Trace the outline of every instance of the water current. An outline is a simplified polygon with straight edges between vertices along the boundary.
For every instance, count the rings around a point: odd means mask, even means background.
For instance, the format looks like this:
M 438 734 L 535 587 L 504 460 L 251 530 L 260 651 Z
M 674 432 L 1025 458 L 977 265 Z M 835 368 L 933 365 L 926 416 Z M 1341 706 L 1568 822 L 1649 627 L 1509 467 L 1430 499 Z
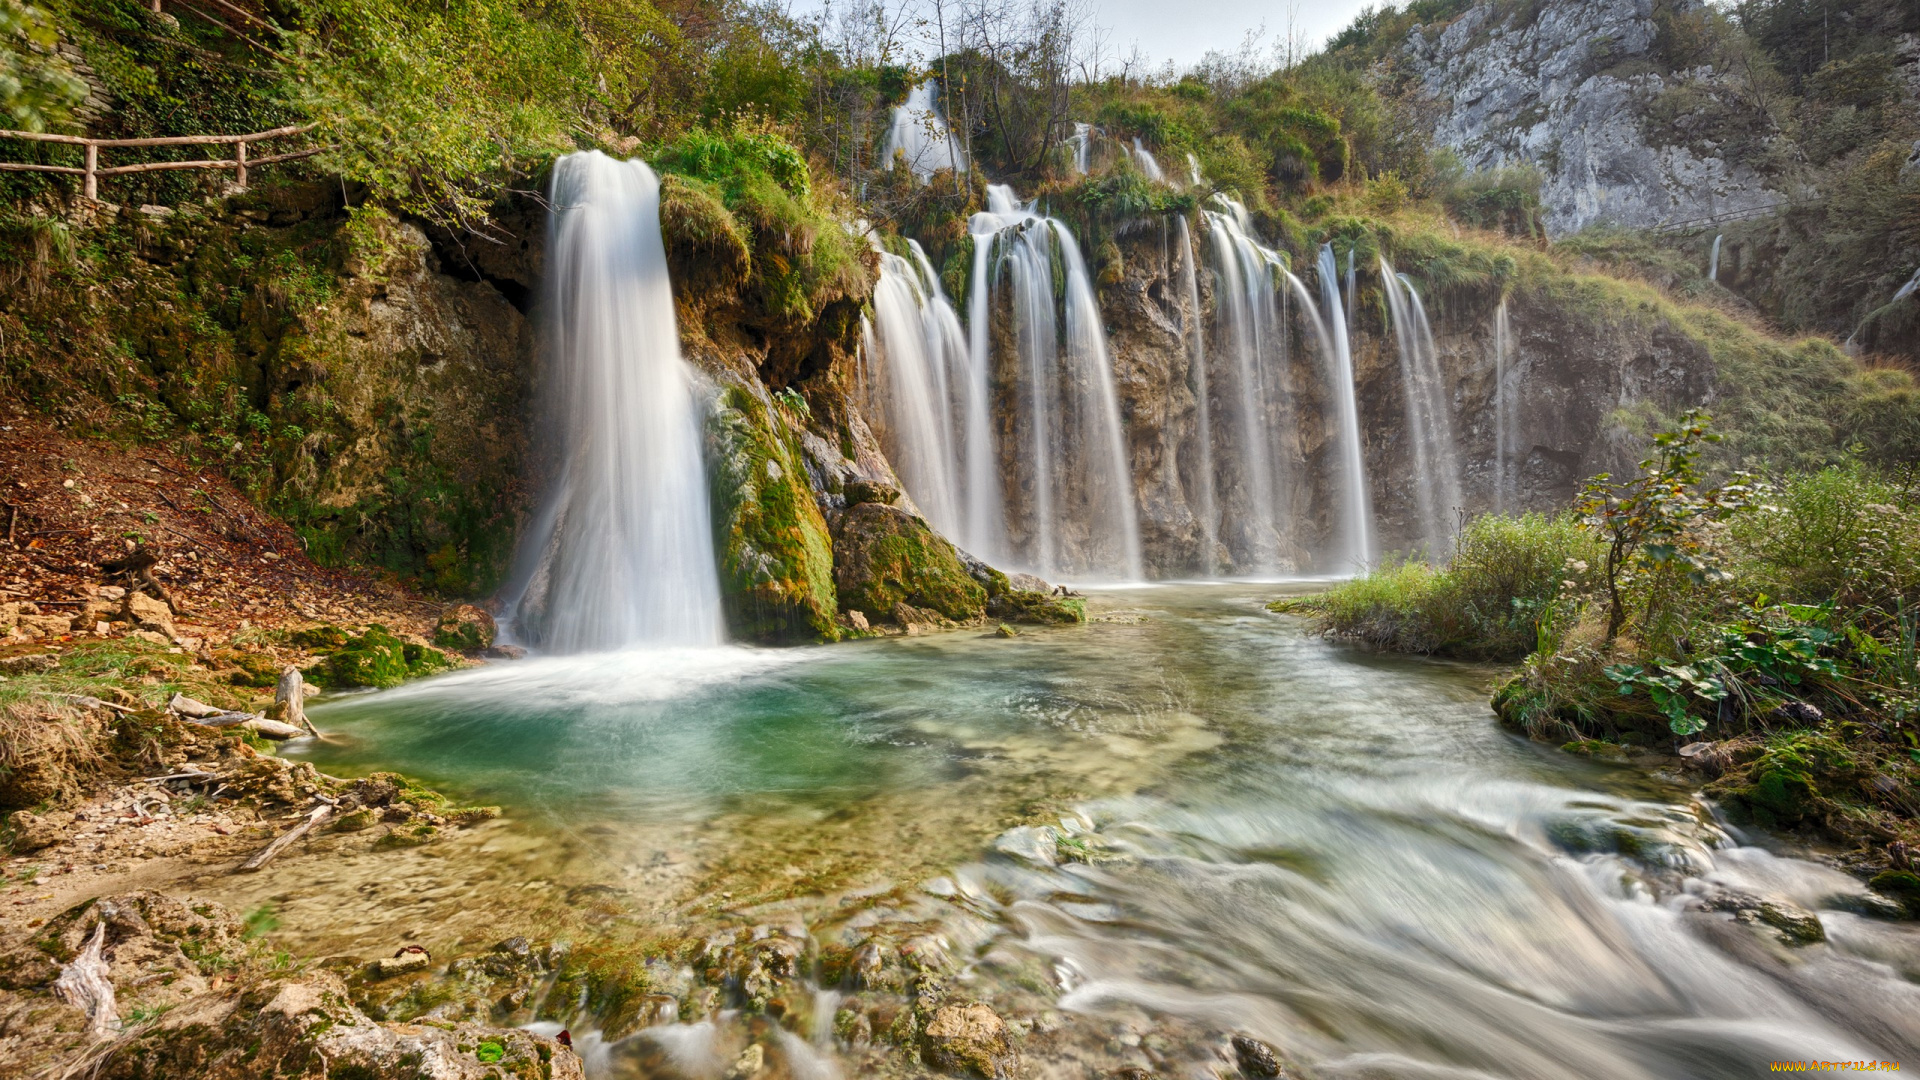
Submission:
M 318 945 L 341 947 L 406 926 L 437 950 L 458 932 L 477 942 L 513 918 L 503 905 L 586 881 L 686 930 L 700 910 L 796 926 L 814 942 L 847 941 L 889 918 L 933 927 L 959 960 L 959 982 L 1015 1022 L 1030 1076 L 1095 1076 L 1134 1066 L 1165 1076 L 1229 1075 L 1227 1034 L 1248 1032 L 1321 1077 L 1751 1077 L 1773 1060 L 1913 1060 L 1920 1052 L 1920 934 L 1863 914 L 1862 886 L 1779 840 L 1723 826 L 1682 774 L 1584 760 L 1500 728 L 1485 703 L 1495 670 L 1371 654 L 1319 639 L 1262 605 L 1289 585 L 1173 585 L 1095 593 L 1091 626 L 1027 631 L 1011 640 L 969 631 L 783 651 L 715 649 L 618 653 L 501 663 L 311 708 L 333 740 L 305 752 L 330 773 L 394 767 L 507 808 L 509 821 L 370 884 L 346 860 L 225 886 L 284 897 L 283 920 Z M 661 1026 L 591 1048 L 600 1076 L 720 1076 L 731 1056 L 682 1050 L 721 1045 L 743 1016 Z M 865 1075 L 874 1060 L 815 1021 L 774 1043 L 789 1075 Z M 1826 941 L 1792 946 L 1766 921 L 1740 918 L 1763 902 L 1817 912 Z M 816 1009 L 831 1017 L 842 987 L 815 985 Z M 1030 827 L 1042 823 L 1069 840 L 1059 849 Z

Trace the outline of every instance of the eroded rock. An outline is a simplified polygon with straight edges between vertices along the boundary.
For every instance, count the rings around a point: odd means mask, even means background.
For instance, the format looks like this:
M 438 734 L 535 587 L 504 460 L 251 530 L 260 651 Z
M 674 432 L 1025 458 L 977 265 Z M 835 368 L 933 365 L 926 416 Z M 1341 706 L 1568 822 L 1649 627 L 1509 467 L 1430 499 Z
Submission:
M 989 1006 L 980 1003 L 944 1005 L 934 1011 L 922 1034 L 923 1060 L 931 1067 L 955 1074 L 979 1077 L 985 1080 L 1009 1080 L 1018 1073 L 1019 1059 L 1006 1024 Z

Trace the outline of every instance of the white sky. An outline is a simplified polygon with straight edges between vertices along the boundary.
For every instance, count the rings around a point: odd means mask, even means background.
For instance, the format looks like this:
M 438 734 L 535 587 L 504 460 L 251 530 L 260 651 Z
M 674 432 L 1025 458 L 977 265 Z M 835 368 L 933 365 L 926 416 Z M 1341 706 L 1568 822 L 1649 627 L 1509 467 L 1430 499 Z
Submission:
M 1201 5 L 1190 0 L 1088 0 L 1105 38 L 1104 54 L 1109 62 L 1137 51 L 1147 61 L 1146 70 L 1156 70 L 1169 61 L 1182 70 L 1200 60 L 1209 50 L 1236 53 L 1250 32 L 1262 32 L 1260 51 L 1265 55 L 1291 38 L 1300 54 L 1319 50 L 1330 36 L 1349 24 L 1364 6 L 1379 6 L 1391 0 L 1245 0 L 1239 3 Z M 817 11 L 831 2 L 836 9 L 845 9 L 849 0 L 788 0 L 796 14 Z M 883 0 L 890 11 L 914 6 L 914 0 Z

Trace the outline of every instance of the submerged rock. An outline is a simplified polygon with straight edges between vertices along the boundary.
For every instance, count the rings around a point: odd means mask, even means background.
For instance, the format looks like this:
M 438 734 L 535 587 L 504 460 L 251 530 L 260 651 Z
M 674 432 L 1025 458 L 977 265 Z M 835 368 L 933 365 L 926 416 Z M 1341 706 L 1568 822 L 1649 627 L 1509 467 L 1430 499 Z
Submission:
M 1264 1080 L 1272 1078 L 1285 1078 L 1288 1074 L 1273 1047 L 1261 1041 L 1245 1035 L 1233 1035 L 1231 1042 L 1241 1072 L 1247 1076 Z
M 974 621 L 984 614 L 988 594 L 961 562 L 954 546 L 934 532 L 923 519 L 883 502 L 862 502 L 849 507 L 839 521 L 834 548 L 834 574 L 840 600 L 850 610 L 894 612 L 899 604 L 938 613 L 943 618 L 961 622 Z
M 1019 1072 L 1019 1060 L 1005 1022 L 986 1004 L 946 1005 L 936 1009 L 928 1021 L 922 1036 L 923 1060 L 931 1067 L 956 1074 L 976 1076 L 988 1080 L 1008 1080 Z

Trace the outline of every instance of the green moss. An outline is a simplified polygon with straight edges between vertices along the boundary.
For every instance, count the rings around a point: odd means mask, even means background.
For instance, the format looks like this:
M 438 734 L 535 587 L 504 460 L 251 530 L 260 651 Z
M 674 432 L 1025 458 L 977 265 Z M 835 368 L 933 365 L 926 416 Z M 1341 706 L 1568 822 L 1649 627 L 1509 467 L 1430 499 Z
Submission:
M 953 546 L 917 517 L 897 507 L 868 502 L 848 508 L 837 527 L 833 571 L 843 607 L 884 618 L 900 603 L 937 612 L 949 619 L 965 622 L 980 618 L 986 610 L 987 593 L 961 563 Z
M 1037 625 L 1061 625 L 1084 624 L 1087 620 L 1085 599 L 1075 597 L 1056 597 L 1043 593 L 1020 590 L 1008 590 L 991 597 L 987 605 L 987 613 L 1009 622 Z
M 408 680 L 444 670 L 453 665 L 444 654 L 431 647 L 399 639 L 383 626 L 374 624 L 360 636 L 351 638 L 340 648 L 304 673 L 309 681 L 326 688 L 363 687 L 389 688 Z
M 780 412 L 740 386 L 729 386 L 707 424 L 710 483 L 724 605 L 733 634 L 765 644 L 837 639 L 833 549 L 826 522 L 813 496 L 796 436 Z
M 1869 882 L 1871 887 L 1882 894 L 1901 901 L 1906 907 L 1910 915 L 1920 918 L 1920 875 L 1908 870 L 1890 869 L 1874 876 Z

